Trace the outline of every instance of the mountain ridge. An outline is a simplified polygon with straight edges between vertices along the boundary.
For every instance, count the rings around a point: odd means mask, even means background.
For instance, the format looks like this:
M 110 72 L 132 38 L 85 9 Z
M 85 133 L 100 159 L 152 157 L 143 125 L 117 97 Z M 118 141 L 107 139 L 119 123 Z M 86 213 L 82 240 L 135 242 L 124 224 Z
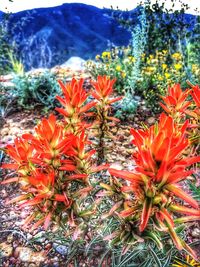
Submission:
M 27 69 L 42 67 L 51 67 L 58 64 L 61 64 L 67 60 L 72 56 L 78 56 L 84 59 L 94 58 L 96 54 L 100 53 L 106 49 L 111 44 L 119 46 L 126 45 L 128 44 L 130 37 L 130 33 L 119 25 L 111 16 L 112 10 L 108 9 L 99 9 L 99 8 L 82 4 L 64 4 L 60 6 L 48 8 L 41 8 L 17 12 L 10 15 L 9 20 L 9 35 L 11 36 L 11 40 L 17 43 L 20 57 L 25 64 Z
M 77 56 L 86 60 L 89 59 L 94 59 L 95 55 L 99 54 L 106 50 L 108 47 L 115 46 L 128 46 L 131 36 L 130 32 L 123 28 L 112 16 L 113 10 L 107 8 L 103 9 L 93 6 L 80 3 L 65 3 L 56 7 L 40 8 L 22 11 L 15 13 L 9 15 L 8 27 L 9 41 L 17 44 L 17 50 L 19 53 L 19 57 L 25 65 L 26 70 L 30 70 L 32 68 L 48 68 L 62 64 L 68 60 L 71 56 Z M 123 16 L 128 17 L 131 13 L 131 17 L 136 25 L 137 22 L 138 8 L 136 8 L 130 11 L 124 11 Z M 185 14 L 184 18 L 188 20 L 192 19 L 193 15 Z M 0 18 L 3 16 L 0 10 Z

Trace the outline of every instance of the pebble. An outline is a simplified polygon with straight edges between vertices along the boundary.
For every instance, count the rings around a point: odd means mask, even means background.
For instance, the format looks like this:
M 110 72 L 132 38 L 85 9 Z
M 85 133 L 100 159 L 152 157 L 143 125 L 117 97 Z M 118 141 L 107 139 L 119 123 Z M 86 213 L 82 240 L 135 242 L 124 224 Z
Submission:
M 191 235 L 194 236 L 192 237 L 200 238 L 200 229 L 196 228 L 192 231 Z
M 149 117 L 147 120 L 148 124 L 152 125 L 152 123 L 153 125 L 156 121 L 154 117 Z
M 45 231 L 41 231 L 39 232 L 35 235 L 32 237 L 34 238 L 36 242 L 43 243 L 44 243 L 45 239 L 46 239 L 44 235 L 45 235 Z
M 15 250 L 14 255 L 15 253 L 15 257 L 19 258 L 22 262 L 29 262 L 38 263 L 46 261 L 44 260 L 46 259 L 43 251 L 37 252 L 32 251 L 30 248 L 26 247 L 17 247 Z
M 3 257 L 8 257 L 12 255 L 13 251 L 13 247 L 10 245 L 12 244 L 8 244 L 5 242 L 1 243 L 0 244 L 0 249 L 1 253 L 0 254 L 0 258 Z
M 12 234 L 11 234 L 7 236 L 7 241 L 9 244 L 12 243 L 14 238 Z
M 67 255 L 68 253 L 68 247 L 63 245 L 58 245 L 57 243 L 53 243 L 53 247 L 55 250 L 57 252 L 62 255 Z
M 2 129 L 1 132 L 1 136 L 3 137 L 9 134 L 10 129 L 7 127 L 6 127 Z

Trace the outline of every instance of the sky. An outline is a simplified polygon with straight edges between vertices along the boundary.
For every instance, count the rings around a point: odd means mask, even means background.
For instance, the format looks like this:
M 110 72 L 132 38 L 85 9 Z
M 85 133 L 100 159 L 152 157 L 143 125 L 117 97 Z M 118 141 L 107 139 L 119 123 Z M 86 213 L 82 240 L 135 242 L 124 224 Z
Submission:
M 119 8 L 123 10 L 127 9 L 130 10 L 136 7 L 138 2 L 141 2 L 138 0 L 81 0 L 74 0 L 76 1 L 70 0 L 19 0 L 0 0 L 0 10 L 6 12 L 14 12 L 12 13 L 18 12 L 24 10 L 43 7 L 50 7 L 62 5 L 64 3 L 77 3 L 77 2 L 86 4 L 96 6 L 100 8 L 106 7 L 110 9 L 111 5 L 115 8 L 118 6 Z M 190 9 L 188 13 L 195 14 L 194 10 L 195 8 L 199 8 L 200 10 L 200 1 L 198 0 L 182 0 L 182 2 L 187 3 L 190 7 Z M 167 2 L 169 6 L 171 5 L 171 1 L 169 0 Z M 177 4 L 177 8 L 180 8 L 180 4 Z M 179 2 L 178 0 L 176 1 Z

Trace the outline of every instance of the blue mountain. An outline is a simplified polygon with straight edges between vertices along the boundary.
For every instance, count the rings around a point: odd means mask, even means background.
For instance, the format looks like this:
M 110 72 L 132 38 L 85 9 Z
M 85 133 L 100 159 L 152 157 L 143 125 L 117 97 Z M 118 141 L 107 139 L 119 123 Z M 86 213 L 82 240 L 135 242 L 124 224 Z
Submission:
M 110 45 L 115 45 L 120 46 L 129 44 L 130 33 L 119 25 L 111 16 L 112 10 L 108 9 L 100 9 L 96 7 L 83 4 L 64 4 L 60 6 L 51 8 L 42 8 L 24 11 L 11 14 L 9 18 L 9 29 L 10 39 L 17 44 L 20 56 L 25 64 L 27 69 L 42 67 L 51 67 L 57 64 L 61 64 L 72 56 L 78 56 L 84 59 L 94 58 L 96 54 L 98 54 L 105 50 Z
M 110 9 L 100 9 L 96 7 L 78 3 L 74 4 L 64 4 L 60 6 L 49 8 L 42 8 L 24 11 L 16 13 L 10 14 L 8 20 L 8 33 L 9 38 L 8 42 L 16 44 L 18 53 L 24 64 L 27 70 L 32 68 L 45 67 L 49 68 L 56 65 L 60 65 L 73 56 L 78 56 L 84 59 L 92 59 L 110 46 L 127 46 L 131 37 L 130 31 L 128 31 L 119 24 L 118 20 L 113 18 L 117 14 L 116 18 L 124 19 L 129 19 L 133 23 L 132 27 L 138 23 L 139 8 L 129 11 L 119 12 L 120 16 L 117 15 L 118 10 L 114 12 Z M 190 22 L 191 31 L 194 25 L 194 15 L 184 14 L 177 19 Z M 4 13 L 0 12 L 0 21 L 2 20 Z M 166 15 L 166 26 L 168 22 Z

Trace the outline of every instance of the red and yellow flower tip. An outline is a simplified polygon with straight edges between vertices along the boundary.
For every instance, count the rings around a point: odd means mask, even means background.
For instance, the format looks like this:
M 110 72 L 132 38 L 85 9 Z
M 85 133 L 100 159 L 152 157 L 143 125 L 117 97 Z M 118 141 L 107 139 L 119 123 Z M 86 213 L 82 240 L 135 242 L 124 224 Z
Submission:
M 71 171 L 75 169 L 75 167 L 70 160 L 67 160 L 63 157 L 68 155 L 68 151 L 70 150 L 72 142 L 75 137 L 73 134 L 65 134 L 64 126 L 57 121 L 56 117 L 52 113 L 47 119 L 43 119 L 38 125 L 35 129 L 36 135 L 26 134 L 25 133 L 22 137 L 31 145 L 35 152 L 30 161 L 34 164 L 39 164 L 44 167 L 45 166 L 52 166 L 53 168 Z
M 171 87 L 168 88 L 168 95 L 166 96 L 161 96 L 162 100 L 163 98 L 164 104 L 160 102 L 160 106 L 169 114 L 173 116 L 177 114 L 178 111 L 179 115 L 180 117 L 180 113 L 185 113 L 188 107 L 191 103 L 191 101 L 186 101 L 187 98 L 191 90 L 187 89 L 184 91 L 182 91 L 180 84 L 176 84 Z
M 196 106 L 194 110 L 190 113 L 188 114 L 198 119 L 200 119 L 200 87 L 197 85 L 193 86 L 192 85 L 192 90 L 190 91 L 190 95 L 191 94 L 193 99 Z
M 26 175 L 31 170 L 33 166 L 31 164 L 32 160 L 31 160 L 35 153 L 34 146 L 31 144 L 26 140 L 22 138 L 16 138 L 13 144 L 10 144 L 5 147 L 5 151 L 10 158 L 15 161 L 12 163 L 3 163 L 1 167 L 5 169 L 10 169 L 15 170 L 24 175 Z
M 64 98 L 57 96 L 56 98 L 61 104 L 65 108 L 56 108 L 56 110 L 66 117 L 71 117 L 75 114 L 80 115 L 86 112 L 94 106 L 96 105 L 96 101 L 92 101 L 84 105 L 84 104 L 88 97 L 88 95 L 83 87 L 84 81 L 83 77 L 79 80 L 75 80 L 77 79 L 73 78 L 72 81 L 65 84 L 60 80 L 58 82 L 62 90 L 64 97 Z
M 91 92 L 92 96 L 99 101 L 103 101 L 105 105 L 106 104 L 109 105 L 113 103 L 122 99 L 122 97 L 118 97 L 113 99 L 108 99 L 109 97 L 113 92 L 113 88 L 114 84 L 116 81 L 116 79 L 110 79 L 110 77 L 106 76 L 107 75 L 101 76 L 100 75 L 97 77 L 97 81 L 92 81 L 91 83 L 93 86 L 95 90 Z
M 193 86 L 191 91 L 190 92 L 190 93 L 192 96 L 195 102 L 197 107 L 200 108 L 200 87 L 198 85 L 194 85 L 196 86 Z

